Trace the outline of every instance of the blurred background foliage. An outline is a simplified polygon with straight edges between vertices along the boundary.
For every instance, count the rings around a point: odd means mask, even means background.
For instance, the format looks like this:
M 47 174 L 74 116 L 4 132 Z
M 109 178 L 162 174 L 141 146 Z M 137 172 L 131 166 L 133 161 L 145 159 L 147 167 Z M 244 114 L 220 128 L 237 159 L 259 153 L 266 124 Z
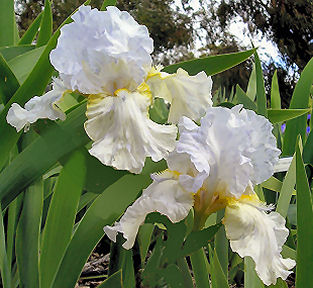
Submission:
M 118 0 L 116 6 L 122 10 L 129 11 L 138 22 L 147 26 L 154 41 L 155 47 L 153 56 L 156 63 L 166 65 L 200 56 L 204 56 L 224 53 L 235 52 L 245 49 L 250 48 L 256 37 L 260 35 L 276 46 L 280 53 L 279 60 L 270 58 L 262 63 L 267 94 L 269 94 L 271 81 L 274 71 L 277 70 L 283 108 L 288 107 L 296 80 L 306 64 L 313 55 L 313 24 L 312 20 L 313 10 L 313 1 L 309 0 L 194 0 L 132 0 L 128 1 Z M 220 88 L 227 98 L 231 95 L 237 83 L 244 91 L 247 87 L 249 76 L 252 70 L 252 62 L 247 61 L 231 69 L 213 77 L 215 91 Z M 25 31 L 38 14 L 43 10 L 45 0 L 15 0 L 16 15 L 19 28 L 21 34 Z M 54 30 L 71 12 L 73 8 L 82 4 L 83 0 L 52 0 L 52 6 Z M 229 28 L 231 24 L 238 21 L 245 23 L 248 28 L 245 32 L 241 39 L 232 34 Z M 95 7 L 101 7 L 102 0 L 94 0 L 90 3 Z M 242 38 L 247 37 L 251 40 L 251 45 L 244 45 Z

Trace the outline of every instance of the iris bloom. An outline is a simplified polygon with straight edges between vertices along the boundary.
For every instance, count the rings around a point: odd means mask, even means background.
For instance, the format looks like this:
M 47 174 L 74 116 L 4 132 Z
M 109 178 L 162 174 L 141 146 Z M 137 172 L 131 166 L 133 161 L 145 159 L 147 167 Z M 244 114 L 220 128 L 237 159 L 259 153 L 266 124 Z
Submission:
M 179 123 L 179 129 L 180 137 L 176 144 L 176 149 L 167 156 L 168 169 L 160 173 L 152 175 L 153 183 L 144 190 L 142 194 L 126 211 L 119 221 L 112 226 L 107 226 L 103 229 L 110 239 L 115 241 L 118 232 L 122 233 L 126 240 L 122 247 L 129 249 L 133 246 L 139 227 L 144 221 L 147 214 L 157 211 L 165 215 L 173 222 L 178 222 L 184 219 L 193 207 L 194 211 L 194 230 L 199 230 L 203 227 L 208 216 L 221 209 L 225 209 L 225 215 L 222 222 L 225 227 L 227 237 L 230 241 L 231 249 L 242 257 L 249 256 L 254 260 L 256 271 L 262 281 L 267 285 L 275 283 L 278 276 L 286 280 L 296 262 L 290 259 L 283 259 L 280 253 L 288 235 L 288 230 L 285 226 L 285 219 L 276 212 L 271 212 L 273 206 L 268 206 L 261 202 L 253 189 L 254 185 L 260 184 L 272 175 L 280 152 L 276 147 L 276 140 L 272 133 L 272 125 L 267 119 L 239 105 L 230 109 L 219 107 L 208 108 L 206 115 L 201 120 L 201 126 L 196 125 L 191 119 L 183 116 Z
M 196 120 L 203 116 L 207 107 L 212 106 L 211 95 L 212 80 L 203 72 L 191 77 L 186 71 L 180 69 L 174 74 L 167 74 L 152 66 L 151 54 L 153 50 L 153 41 L 150 37 L 146 27 L 137 23 L 130 14 L 115 7 L 107 7 L 107 11 L 99 11 L 88 6 L 83 6 L 72 16 L 73 22 L 62 27 L 56 48 L 50 53 L 50 60 L 55 69 L 59 72 L 59 78 L 55 82 L 53 90 L 40 97 L 35 97 L 26 103 L 24 109 L 15 102 L 8 113 L 7 121 L 19 131 L 41 118 L 48 118 L 52 120 L 65 119 L 65 114 L 57 107 L 65 91 L 77 91 L 86 96 L 88 100 L 86 115 L 88 119 L 85 123 L 85 131 L 93 142 L 90 154 L 98 158 L 103 164 L 137 173 L 141 171 L 146 157 L 150 157 L 155 161 L 159 161 L 174 149 L 177 132 L 176 124 L 179 118 L 184 115 Z M 162 98 L 171 105 L 167 125 L 160 125 L 149 119 L 149 109 L 156 97 Z

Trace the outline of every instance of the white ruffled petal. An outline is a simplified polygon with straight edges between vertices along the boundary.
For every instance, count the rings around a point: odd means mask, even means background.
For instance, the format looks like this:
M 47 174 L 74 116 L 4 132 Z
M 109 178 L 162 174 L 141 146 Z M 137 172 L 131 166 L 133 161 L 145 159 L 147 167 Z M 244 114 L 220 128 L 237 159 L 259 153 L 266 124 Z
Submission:
M 193 120 L 199 120 L 205 113 L 208 107 L 212 106 L 211 94 L 212 84 L 211 77 L 206 76 L 205 72 L 201 72 L 194 76 L 190 76 L 185 70 L 179 68 L 175 74 L 160 73 L 156 73 L 147 80 L 147 84 L 148 84 L 154 97 L 162 98 L 171 103 L 169 114 L 169 122 L 174 123 L 178 123 L 179 119 L 183 116 L 189 117 Z
M 68 79 L 71 84 L 71 89 L 79 91 L 86 94 L 109 93 L 111 96 L 115 90 L 122 88 L 134 89 L 143 81 L 147 74 L 147 70 L 151 67 L 152 60 L 150 55 L 153 50 L 153 41 L 150 37 L 146 27 L 137 23 L 127 11 L 121 11 L 115 7 L 107 7 L 107 11 L 99 11 L 88 6 L 81 6 L 78 11 L 72 16 L 73 22 L 62 27 L 57 46 L 50 54 L 50 60 L 52 64 L 63 77 Z
M 209 194 L 217 193 L 222 187 L 223 193 L 239 198 L 245 191 L 249 183 L 256 184 L 260 183 L 269 178 L 273 173 L 274 166 L 278 159 L 280 152 L 276 147 L 276 140 L 272 132 L 272 124 L 265 118 L 256 114 L 252 111 L 242 109 L 242 106 L 238 105 L 231 109 L 220 107 L 212 107 L 207 109 L 207 113 L 201 120 L 201 125 L 198 126 L 189 119 L 183 116 L 179 123 L 179 128 L 180 136 L 175 149 L 168 158 L 168 164 L 171 170 L 175 170 L 185 174 L 186 168 L 190 166 L 190 160 L 195 168 L 194 175 L 205 172 L 209 175 L 205 181 L 205 186 Z
M 286 240 L 289 232 L 285 225 L 285 220 L 279 213 L 275 212 L 267 214 L 262 206 L 258 207 L 253 203 L 242 202 L 236 201 L 225 208 L 225 216 L 223 222 L 225 226 L 226 235 L 230 242 L 231 249 L 242 257 L 249 256 L 254 260 L 256 272 L 265 285 L 275 284 L 278 277 L 281 277 L 284 281 L 292 271 L 288 271 L 296 265 L 295 260 L 289 259 L 283 259 L 281 255 L 282 247 Z
M 253 166 L 253 175 L 251 178 L 252 184 L 259 184 L 263 182 L 273 175 L 274 171 L 274 166 L 278 161 L 281 151 L 277 148 L 276 139 L 272 133 L 273 127 L 271 123 L 264 117 L 255 113 L 254 111 L 245 109 L 241 109 L 240 110 L 240 105 L 233 107 L 239 112 L 234 111 L 237 117 L 241 118 L 245 124 L 244 132 L 247 139 L 249 139 L 249 147 L 245 149 L 244 156 L 251 159 L 251 162 Z
M 39 97 L 37 96 L 31 98 L 25 105 L 23 109 L 19 104 L 15 103 L 12 104 L 9 110 L 6 118 L 8 123 L 12 126 L 16 128 L 17 132 L 18 132 L 24 128 L 26 132 L 30 124 L 35 122 L 39 119 L 45 119 L 56 120 L 58 119 L 65 120 L 65 114 L 58 108 L 57 103 L 62 97 L 65 90 L 62 87 L 58 86 L 59 82 L 56 84 L 55 82 L 53 88 L 54 89 Z
M 137 92 L 131 93 L 125 89 L 121 89 L 116 96 L 110 96 L 101 98 L 97 97 L 93 100 L 90 98 L 86 113 L 88 120 L 85 124 L 85 129 L 88 135 L 94 142 L 91 149 L 89 150 L 90 154 L 99 159 L 103 164 L 115 167 L 120 170 L 128 170 L 134 173 L 140 173 L 144 165 L 145 157 L 151 157 L 153 161 L 159 161 L 174 149 L 177 129 L 174 125 L 161 125 L 156 123 L 149 119 L 147 110 L 150 103 L 150 98 Z
M 187 216 L 193 204 L 193 194 L 184 190 L 179 183 L 176 175 L 166 170 L 165 175 L 158 174 L 158 181 L 154 181 L 148 188 L 144 190 L 142 196 L 137 199 L 134 204 L 129 207 L 121 218 L 120 221 L 115 223 L 114 226 L 105 226 L 104 230 L 107 235 L 112 241 L 116 242 L 116 236 L 119 231 L 127 241 L 122 245 L 126 249 L 130 249 L 133 245 L 140 226 L 144 221 L 148 214 L 154 212 L 158 212 L 166 216 L 174 223 L 181 221 Z M 172 178 L 169 178 L 170 174 Z

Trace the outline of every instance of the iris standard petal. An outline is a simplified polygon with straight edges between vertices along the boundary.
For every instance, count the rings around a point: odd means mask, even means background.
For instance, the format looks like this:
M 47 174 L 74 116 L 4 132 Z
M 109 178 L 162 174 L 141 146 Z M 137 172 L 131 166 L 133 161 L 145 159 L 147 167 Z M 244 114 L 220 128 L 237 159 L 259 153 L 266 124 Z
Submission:
M 133 245 L 140 226 L 144 221 L 147 215 L 152 212 L 158 212 L 161 214 L 165 215 L 174 223 L 181 221 L 187 216 L 193 204 L 193 193 L 187 191 L 180 185 L 176 174 L 169 171 L 164 172 L 166 173 L 159 174 L 154 177 L 154 181 L 148 188 L 144 190 L 142 196 L 137 199 L 131 206 L 129 206 L 125 213 L 121 218 L 120 221 L 115 223 L 114 226 L 105 226 L 104 230 L 107 235 L 112 241 L 116 242 L 116 236 L 119 231 L 127 241 L 122 246 L 126 249 L 130 249 Z
M 60 36 L 58 40 L 57 47 L 50 53 L 50 60 L 52 64 L 59 73 L 69 80 L 72 90 L 76 90 L 86 94 L 95 94 L 100 93 L 99 90 L 113 94 L 114 90 L 122 88 L 127 88 L 132 89 L 138 87 L 147 75 L 147 71 L 151 66 L 152 60 L 150 56 L 153 50 L 153 41 L 150 37 L 146 27 L 138 24 L 128 12 L 122 11 L 115 7 L 107 7 L 106 11 L 99 11 L 88 6 L 81 6 L 78 11 L 72 16 L 73 22 L 62 27 Z
M 190 76 L 185 70 L 179 68 L 175 74 L 169 74 L 162 72 L 158 72 L 152 73 L 150 77 L 148 77 L 147 83 L 149 86 L 154 97 L 162 98 L 171 103 L 168 121 L 172 123 L 178 123 L 179 119 L 183 116 L 189 117 L 193 120 L 199 120 L 205 113 L 208 107 L 212 106 L 211 94 L 212 84 L 211 77 L 206 76 L 205 72 L 201 72 L 194 76 Z
M 175 160 L 185 156 L 177 156 L 177 154 L 188 155 L 189 159 L 199 173 L 207 172 L 208 176 L 205 182 L 209 194 L 216 193 L 218 187 L 223 187 L 223 191 L 230 196 L 239 198 L 243 194 L 250 182 L 253 184 L 257 184 L 267 179 L 273 174 L 274 166 L 278 159 L 280 152 L 276 147 L 276 141 L 272 132 L 272 125 L 267 119 L 243 108 L 239 105 L 231 109 L 220 107 L 209 107 L 205 115 L 201 120 L 201 124 L 199 127 L 186 117 L 181 118 L 179 125 L 179 132 L 180 136 L 175 149 L 168 158 L 168 162 L 170 169 L 174 169 L 185 174 L 185 166 L 190 165 L 187 161 Z
M 225 208 L 225 216 L 223 222 L 225 226 L 226 235 L 230 242 L 231 249 L 242 257 L 250 256 L 255 262 L 255 269 L 258 275 L 265 285 L 275 284 L 278 276 L 285 280 L 292 271 L 288 271 L 295 266 L 295 261 L 291 259 L 283 259 L 281 255 L 282 247 L 286 240 L 289 232 L 285 225 L 285 220 L 279 213 L 275 212 L 267 213 L 264 208 L 255 203 L 251 203 L 235 201 Z
M 115 96 L 99 97 L 89 97 L 89 101 L 86 113 L 88 120 L 85 124 L 85 129 L 88 135 L 93 141 L 92 148 L 89 150 L 90 154 L 99 159 L 103 164 L 111 166 L 121 170 L 128 170 L 134 173 L 140 173 L 144 165 L 145 157 L 151 157 L 153 161 L 159 161 L 174 149 L 177 130 L 176 126 L 172 125 L 161 125 L 156 123 L 149 119 L 148 110 L 151 101 L 148 96 L 136 92 L 132 93 L 125 89 L 120 89 Z

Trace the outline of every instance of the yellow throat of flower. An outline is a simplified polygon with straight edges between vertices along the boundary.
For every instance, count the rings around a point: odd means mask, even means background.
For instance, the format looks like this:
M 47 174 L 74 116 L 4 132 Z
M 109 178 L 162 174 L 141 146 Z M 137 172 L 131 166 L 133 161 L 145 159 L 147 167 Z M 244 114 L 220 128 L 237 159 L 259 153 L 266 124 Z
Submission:
M 218 185 L 217 189 L 214 191 L 213 195 L 208 195 L 208 192 L 204 188 L 200 188 L 195 195 L 194 208 L 195 215 L 194 216 L 194 230 L 201 230 L 204 226 L 207 219 L 211 214 L 216 212 L 229 206 L 235 205 L 239 202 L 246 203 L 250 203 L 256 205 L 260 204 L 260 201 L 256 194 L 244 194 L 239 198 L 232 196 L 227 196 L 227 185 Z

